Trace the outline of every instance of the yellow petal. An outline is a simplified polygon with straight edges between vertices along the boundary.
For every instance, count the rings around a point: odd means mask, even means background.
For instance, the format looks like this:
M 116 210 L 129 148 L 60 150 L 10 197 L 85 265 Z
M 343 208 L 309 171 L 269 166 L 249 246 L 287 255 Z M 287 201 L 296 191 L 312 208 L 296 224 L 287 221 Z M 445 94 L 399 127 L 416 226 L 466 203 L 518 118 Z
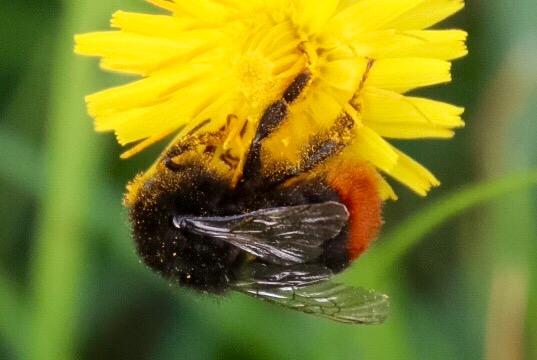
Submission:
M 225 103 L 223 94 L 207 94 L 202 97 L 198 96 L 200 88 L 199 86 L 191 86 L 192 94 L 188 96 L 171 98 L 167 101 L 150 106 L 133 108 L 128 110 L 107 115 L 100 116 L 96 118 L 96 128 L 102 131 L 111 130 L 115 130 L 118 140 L 121 144 L 125 144 L 137 141 L 164 132 L 168 132 L 171 128 L 176 129 L 185 125 L 198 116 L 204 109 L 212 107 L 216 103 L 220 104 Z
M 120 29 L 124 32 L 128 32 L 173 39 L 177 39 L 181 40 L 182 34 L 186 26 L 191 25 L 194 20 L 182 17 L 163 15 L 156 15 L 121 11 L 117 11 L 112 15 L 111 24 L 112 27 Z
M 423 1 L 423 0 L 363 0 L 355 2 L 353 5 L 347 7 L 342 11 L 331 19 L 327 27 L 333 32 L 339 34 L 344 38 L 351 37 L 358 33 L 362 33 L 370 31 L 374 31 L 381 28 L 385 25 L 396 20 L 407 11 Z
M 399 93 L 403 93 L 412 89 L 451 81 L 451 76 L 450 72 L 451 64 L 446 61 L 433 59 L 415 58 L 393 58 L 391 59 L 381 59 L 376 61 L 372 67 L 366 82 L 366 86 L 381 88 Z
M 184 62 L 205 49 L 209 49 L 211 44 L 222 39 L 220 35 L 211 30 L 199 30 L 182 34 L 182 40 L 176 39 L 172 40 L 161 37 L 155 37 L 132 33 L 126 33 L 118 31 L 112 32 L 100 32 L 77 35 L 75 39 L 75 52 L 85 55 L 102 56 L 101 64 L 103 68 L 126 73 L 146 76 L 160 67 L 169 64 L 172 59 L 176 62 Z
M 322 83 L 331 88 L 336 97 L 338 97 L 341 103 L 345 103 L 350 100 L 358 88 L 364 71 L 365 71 L 367 64 L 367 60 L 354 58 L 355 59 L 350 59 L 331 61 L 321 66 L 318 71 Z
M 123 152 L 120 156 L 121 159 L 126 159 L 131 157 L 139 153 L 150 146 L 162 140 L 172 133 L 175 129 L 171 128 L 167 130 L 169 131 L 164 131 L 158 134 L 152 136 L 141 141 L 127 150 Z
M 411 57 L 430 58 L 444 60 L 450 60 L 461 57 L 467 54 L 467 49 L 464 42 L 467 36 L 466 32 L 458 30 L 430 30 L 408 31 L 384 30 L 359 35 L 349 40 L 353 43 L 355 51 L 362 56 L 376 59 L 391 58 L 400 58 Z
M 316 88 L 312 87 L 311 92 L 308 92 L 305 104 L 305 109 L 304 111 L 306 116 L 304 118 L 296 117 L 296 122 L 299 124 L 305 121 L 311 121 L 321 128 L 323 127 L 327 128 L 332 126 L 337 117 L 342 113 L 342 100 L 333 96 L 333 90 L 330 89 L 323 84 L 319 84 Z
M 359 159 L 362 159 L 368 161 L 378 168 L 390 174 L 391 169 L 395 166 L 398 160 L 398 156 L 394 148 L 375 132 L 366 126 L 357 128 L 355 138 L 345 151 L 346 153 Z
M 149 0 L 148 1 L 160 7 L 173 12 L 177 16 L 184 16 L 203 21 L 212 22 L 223 22 L 230 12 L 231 8 L 225 5 L 210 1 L 193 1 L 189 2 L 183 1 Z
M 361 98 L 361 107 L 363 118 L 363 123 L 384 137 L 405 139 L 420 138 L 448 138 L 453 136 L 453 129 L 464 126 L 464 122 L 459 118 L 465 109 L 448 104 L 427 99 L 414 97 L 407 97 L 399 94 L 371 88 L 367 88 Z
M 174 12 L 176 8 L 176 5 L 174 1 L 164 0 L 145 0 L 152 4 L 163 9 L 167 10 L 171 12 Z
M 384 138 L 405 139 L 432 138 L 452 138 L 454 135 L 454 131 L 446 128 L 439 127 L 426 123 L 367 123 L 363 123 L 368 126 Z
M 302 31 L 303 31 L 307 34 L 315 34 L 321 27 L 325 25 L 326 21 L 331 17 L 338 5 L 338 0 L 325 0 L 321 1 L 301 0 L 295 0 L 296 6 L 299 10 L 295 12 L 293 22 L 299 25 Z
M 415 7 L 408 9 L 406 13 L 401 13 L 399 17 L 387 23 L 382 27 L 385 29 L 389 29 L 391 28 L 401 30 L 425 29 L 439 22 L 457 12 L 464 7 L 464 0 L 426 0 L 424 1 L 420 1 Z
M 204 78 L 209 78 L 207 66 L 190 64 L 177 69 L 165 70 L 154 76 L 124 85 L 104 90 L 86 97 L 89 113 L 93 116 L 98 116 L 110 114 L 137 107 L 144 107 L 164 101 L 174 93 L 180 96 L 192 85 Z
M 380 196 L 382 200 L 397 200 L 398 198 L 393 189 L 387 181 L 381 176 L 379 176 L 378 186 L 379 196 Z
M 387 172 L 388 174 L 420 195 L 424 197 L 432 187 L 440 186 L 440 182 L 427 169 L 400 151 L 399 150 L 395 150 L 398 155 L 398 159 L 396 165 L 391 170 Z

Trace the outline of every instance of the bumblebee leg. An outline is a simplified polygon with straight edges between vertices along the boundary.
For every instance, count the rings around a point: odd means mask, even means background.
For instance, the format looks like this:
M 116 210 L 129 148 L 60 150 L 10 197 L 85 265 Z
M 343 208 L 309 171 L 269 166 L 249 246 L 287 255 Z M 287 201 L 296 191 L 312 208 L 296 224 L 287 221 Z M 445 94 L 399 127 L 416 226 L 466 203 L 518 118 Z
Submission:
M 281 99 L 271 104 L 266 110 L 262 116 L 247 156 L 243 170 L 243 182 L 259 176 L 261 168 L 261 149 L 262 141 L 274 131 L 275 131 L 282 122 L 287 117 L 288 111 L 288 106 L 295 101 L 308 84 L 311 77 L 311 72 L 306 69 L 296 77 L 285 91 Z
M 174 158 L 188 151 L 193 149 L 195 145 L 195 138 L 191 137 L 187 137 L 186 139 L 176 144 L 167 152 L 163 156 L 162 160 L 167 168 L 173 171 L 180 171 L 183 167 L 173 161 Z
M 302 161 L 297 171 L 299 172 L 306 172 L 314 168 L 321 163 L 331 157 L 341 152 L 350 142 L 352 138 L 352 130 L 354 126 L 354 120 L 350 115 L 344 112 L 336 120 L 332 128 L 327 132 L 314 135 L 310 140 Z
M 327 159 L 339 153 L 349 144 L 352 139 L 353 134 L 352 130 L 354 126 L 354 119 L 344 111 L 335 121 L 331 129 L 327 131 L 316 134 L 310 138 L 309 143 L 301 157 L 302 160 L 298 166 L 287 170 L 276 175 L 269 180 L 273 187 L 289 179 L 311 170 Z
M 183 140 L 174 145 L 163 155 L 162 160 L 167 168 L 173 171 L 179 171 L 183 169 L 183 165 L 174 162 L 174 158 L 194 149 L 199 145 L 204 145 L 206 148 L 206 152 L 214 151 L 215 147 L 214 145 L 218 143 L 223 137 L 223 131 L 211 133 L 203 133 L 197 136 L 188 136 Z

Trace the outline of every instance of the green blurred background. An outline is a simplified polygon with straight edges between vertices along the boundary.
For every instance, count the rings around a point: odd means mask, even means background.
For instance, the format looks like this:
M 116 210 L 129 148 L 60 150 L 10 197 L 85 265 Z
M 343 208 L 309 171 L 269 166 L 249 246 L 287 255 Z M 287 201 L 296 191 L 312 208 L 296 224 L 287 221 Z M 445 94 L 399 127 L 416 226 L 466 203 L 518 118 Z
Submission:
M 444 183 L 424 199 L 395 184 L 400 200 L 385 204 L 385 229 L 376 244 L 341 280 L 390 294 L 392 314 L 383 326 L 356 327 L 332 323 L 238 295 L 217 300 L 172 287 L 145 268 L 136 258 L 121 200 L 126 182 L 149 165 L 160 149 L 153 149 L 129 161 L 119 161 L 120 148 L 112 135 L 94 134 L 82 96 L 130 79 L 99 71 L 96 60 L 73 55 L 73 33 L 107 29 L 110 14 L 117 9 L 157 11 L 140 0 L 89 1 L 5 0 L 0 2 L 0 291 L 0 359 L 290 359 L 537 359 L 537 232 L 535 221 L 537 171 L 537 124 L 537 2 L 533 0 L 469 0 L 464 11 L 438 26 L 468 29 L 470 55 L 453 65 L 454 83 L 419 92 L 466 107 L 467 126 L 451 141 L 396 142 L 399 146 L 431 169 Z

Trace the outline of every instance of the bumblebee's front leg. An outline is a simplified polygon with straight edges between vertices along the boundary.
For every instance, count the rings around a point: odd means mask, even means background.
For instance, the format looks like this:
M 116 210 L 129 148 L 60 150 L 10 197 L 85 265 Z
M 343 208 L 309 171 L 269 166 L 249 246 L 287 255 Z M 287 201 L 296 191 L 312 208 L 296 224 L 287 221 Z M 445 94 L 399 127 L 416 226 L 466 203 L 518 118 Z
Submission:
M 311 73 L 307 68 L 297 76 L 285 91 L 282 98 L 271 104 L 266 110 L 262 116 L 247 156 L 244 167 L 242 181 L 246 182 L 259 176 L 261 171 L 261 146 L 264 139 L 279 127 L 288 114 L 288 106 L 293 103 L 307 86 L 311 78 Z
M 197 146 L 202 145 L 207 149 L 206 151 L 214 151 L 216 145 L 220 143 L 224 135 L 222 131 L 205 133 L 194 136 L 191 131 L 185 139 L 173 145 L 162 157 L 162 161 L 168 169 L 175 171 L 179 171 L 183 169 L 182 165 L 174 161 L 175 158 L 189 151 L 194 150 Z

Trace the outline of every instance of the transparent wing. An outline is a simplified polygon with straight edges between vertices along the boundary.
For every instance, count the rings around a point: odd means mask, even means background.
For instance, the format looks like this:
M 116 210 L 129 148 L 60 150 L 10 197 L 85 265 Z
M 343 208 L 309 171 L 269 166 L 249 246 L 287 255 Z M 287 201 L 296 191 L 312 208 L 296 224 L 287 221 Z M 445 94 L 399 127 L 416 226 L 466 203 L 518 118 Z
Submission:
M 297 264 L 289 266 L 285 266 L 272 264 L 253 263 L 244 267 L 239 273 L 235 274 L 237 279 L 233 286 L 242 289 L 276 288 L 288 286 L 303 286 L 328 280 L 333 276 L 333 272 L 329 269 L 321 265 L 313 264 Z
M 284 306 L 291 309 L 337 321 L 350 324 L 380 324 L 386 320 L 388 312 L 388 296 L 372 291 L 368 291 L 361 288 L 356 288 L 327 281 L 299 287 L 289 286 L 278 287 L 251 286 L 239 286 L 234 289 L 260 299 Z
M 323 242 L 338 235 L 348 219 L 349 214 L 345 206 L 337 202 L 326 202 L 322 203 L 264 209 L 240 215 L 215 217 L 174 217 L 174 223 L 177 228 L 188 231 L 194 234 L 212 237 L 227 242 L 268 262 L 283 265 L 303 263 L 316 258 L 322 253 L 320 246 Z

